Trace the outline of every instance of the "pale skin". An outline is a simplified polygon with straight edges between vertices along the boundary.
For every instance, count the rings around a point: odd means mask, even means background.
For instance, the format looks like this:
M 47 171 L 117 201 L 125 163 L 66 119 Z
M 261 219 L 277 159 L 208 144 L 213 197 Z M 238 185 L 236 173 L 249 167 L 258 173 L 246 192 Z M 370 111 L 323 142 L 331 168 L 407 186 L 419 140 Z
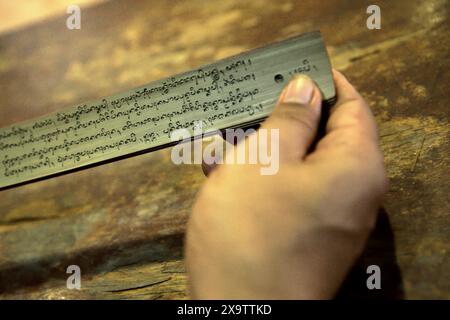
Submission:
M 372 113 L 363 98 L 341 73 L 333 70 L 338 99 L 330 113 L 325 136 L 321 138 L 313 151 L 307 152 L 316 135 L 321 111 L 321 94 L 313 81 L 308 78 L 293 79 L 283 91 L 273 113 L 261 126 L 266 129 L 278 128 L 280 132 L 279 146 L 280 158 L 279 172 L 275 175 L 262 176 L 258 165 L 226 164 L 214 167 L 196 200 L 187 228 L 185 256 L 189 278 L 190 295 L 194 299 L 326 299 L 333 298 L 356 259 L 360 256 L 370 232 L 374 227 L 380 203 L 388 185 L 382 154 L 379 147 L 377 128 Z M 235 148 L 245 148 L 245 144 L 239 143 Z

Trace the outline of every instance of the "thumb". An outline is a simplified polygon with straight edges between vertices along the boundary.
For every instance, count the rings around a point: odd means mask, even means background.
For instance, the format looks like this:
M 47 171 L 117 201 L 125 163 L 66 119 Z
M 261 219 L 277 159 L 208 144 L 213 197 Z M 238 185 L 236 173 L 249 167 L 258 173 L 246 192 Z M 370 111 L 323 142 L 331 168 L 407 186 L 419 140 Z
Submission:
M 275 129 L 279 129 L 279 143 L 280 161 L 298 161 L 303 159 L 317 132 L 321 113 L 321 107 L 322 97 L 320 91 L 312 79 L 304 75 L 294 77 L 283 90 L 276 106 L 273 112 L 260 128 L 270 130 Z

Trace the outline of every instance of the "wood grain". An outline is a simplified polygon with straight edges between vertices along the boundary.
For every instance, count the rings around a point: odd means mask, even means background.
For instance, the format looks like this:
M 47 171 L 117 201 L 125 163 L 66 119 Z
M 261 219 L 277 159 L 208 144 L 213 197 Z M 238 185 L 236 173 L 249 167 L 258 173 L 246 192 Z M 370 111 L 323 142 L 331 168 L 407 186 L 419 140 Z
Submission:
M 382 11 L 382 30 L 366 29 L 366 11 L 369 1 L 245 1 L 121 1 L 115 0 L 82 11 L 82 30 L 76 31 L 66 30 L 65 15 L 0 37 L 0 126 L 6 125 L 57 110 L 73 104 L 115 93 L 252 48 L 314 29 L 321 29 L 335 68 L 343 71 L 367 99 L 377 119 L 391 186 L 381 211 L 378 225 L 363 255 L 343 286 L 340 297 L 391 298 L 450 298 L 450 286 L 449 171 L 449 56 L 450 40 L 448 36 L 449 0 L 378 1 Z M 0 298 L 81 299 L 175 299 L 188 297 L 183 260 L 183 242 L 185 227 L 195 195 L 205 178 L 198 166 L 176 166 L 171 163 L 168 149 L 6 191 L 0 192 Z M 370 293 L 365 286 L 365 268 L 370 264 L 378 264 L 382 271 L 382 290 Z M 82 287 L 80 291 L 66 289 L 66 266 L 76 264 L 82 268 Z

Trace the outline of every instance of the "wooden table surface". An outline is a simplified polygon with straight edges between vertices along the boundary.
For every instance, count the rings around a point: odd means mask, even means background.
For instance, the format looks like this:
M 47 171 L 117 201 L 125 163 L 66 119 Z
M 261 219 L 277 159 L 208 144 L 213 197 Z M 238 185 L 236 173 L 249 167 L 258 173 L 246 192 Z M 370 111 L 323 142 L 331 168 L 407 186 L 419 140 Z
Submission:
M 343 71 L 367 99 L 376 117 L 391 184 L 377 226 L 362 257 L 350 274 L 339 295 L 343 298 L 450 298 L 449 110 L 450 48 L 449 25 L 450 0 L 376 0 L 381 9 L 382 30 L 366 29 L 366 8 L 373 1 L 291 1 L 238 1 L 119 1 L 115 0 L 82 10 L 81 30 L 68 30 L 65 26 L 66 14 L 0 37 L 0 126 L 6 125 L 127 89 L 277 40 L 316 29 L 322 30 L 334 66 Z M 170 160 L 170 149 L 157 152 L 0 192 L 0 298 L 70 299 L 74 298 L 119 299 L 175 299 L 188 297 L 183 259 L 183 242 L 185 227 L 195 195 L 205 179 L 198 165 L 175 166 Z M 376 263 L 381 268 L 382 290 L 366 290 L 366 266 Z M 73 264 L 80 265 L 82 272 L 82 290 L 66 289 L 66 267 Z

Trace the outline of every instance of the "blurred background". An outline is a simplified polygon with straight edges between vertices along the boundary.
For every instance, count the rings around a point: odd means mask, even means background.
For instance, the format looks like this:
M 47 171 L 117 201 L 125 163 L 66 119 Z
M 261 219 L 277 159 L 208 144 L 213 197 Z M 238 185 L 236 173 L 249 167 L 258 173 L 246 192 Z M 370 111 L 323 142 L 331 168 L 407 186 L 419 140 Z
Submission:
M 118 0 L 102 1 L 30 0 L 16 1 L 0 0 L 0 127 L 90 100 L 113 94 L 232 55 L 282 39 L 318 29 L 322 32 L 333 66 L 343 72 L 364 96 L 376 117 L 390 181 L 390 191 L 383 204 L 378 224 L 363 255 L 350 274 L 339 295 L 343 298 L 423 298 L 450 299 L 450 207 L 449 200 L 450 137 L 448 93 L 450 74 L 449 0 L 375 0 L 381 9 L 381 30 L 367 29 L 367 7 L 375 1 L 357 0 L 282 0 L 278 1 L 242 0 Z M 62 299 L 92 298 L 99 299 L 183 299 L 188 297 L 183 257 L 184 229 L 196 194 L 205 179 L 199 166 L 175 166 L 170 160 L 170 149 L 155 152 L 0 192 L 0 299 L 21 298 Z M 372 264 L 380 266 L 382 274 L 382 290 L 367 291 L 365 269 Z M 82 272 L 82 290 L 66 289 L 66 267 L 72 264 L 80 265 Z M 81 30 L 69 30 L 66 26 L 68 4 L 81 6 Z
M 55 16 L 65 13 L 68 6 L 72 4 L 76 4 L 83 7 L 102 2 L 108 0 L 79 0 L 75 1 L 67 0 L 32 0 L 18 1 L 0 0 L 0 34 L 13 31 L 18 29 L 27 27 L 44 19 L 48 19 Z

